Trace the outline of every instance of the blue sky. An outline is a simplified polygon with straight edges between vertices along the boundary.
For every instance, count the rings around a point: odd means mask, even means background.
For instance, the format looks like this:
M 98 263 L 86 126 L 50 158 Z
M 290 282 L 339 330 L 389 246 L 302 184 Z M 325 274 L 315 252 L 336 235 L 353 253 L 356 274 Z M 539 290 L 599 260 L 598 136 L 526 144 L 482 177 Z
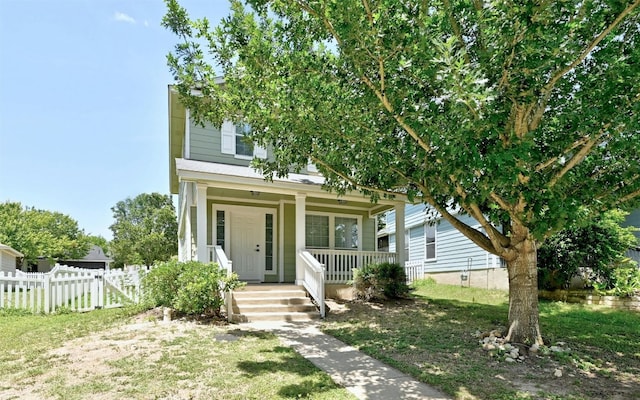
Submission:
M 74 218 L 86 233 L 112 238 L 109 228 L 113 221 L 111 209 L 118 201 L 144 193 L 156 192 L 169 194 L 168 157 L 167 85 L 173 81 L 164 58 L 178 39 L 159 25 L 166 8 L 162 0 L 0 0 L 0 201 L 16 201 L 28 206 L 64 213 Z M 181 0 L 193 18 L 205 16 L 215 23 L 228 14 L 228 2 L 223 0 Z

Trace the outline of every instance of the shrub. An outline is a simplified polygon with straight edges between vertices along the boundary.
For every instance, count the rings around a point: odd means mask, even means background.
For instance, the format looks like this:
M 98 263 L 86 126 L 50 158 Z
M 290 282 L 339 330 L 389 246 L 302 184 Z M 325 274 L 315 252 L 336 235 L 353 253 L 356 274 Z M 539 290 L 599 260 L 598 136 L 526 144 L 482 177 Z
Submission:
M 178 277 L 182 268 L 181 263 L 176 260 L 172 260 L 159 263 L 146 274 L 143 279 L 144 304 L 151 308 L 157 306 L 172 307 L 178 287 Z
M 230 276 L 215 263 L 206 264 L 201 262 L 192 261 L 186 262 L 168 261 L 159 265 L 148 273 L 144 279 L 145 299 L 150 306 L 166 306 L 189 315 L 219 315 L 220 308 L 224 303 L 223 293 L 242 285 L 235 273 Z
M 408 293 L 409 289 L 406 283 L 406 274 L 403 267 L 396 263 L 382 263 L 378 264 L 371 264 L 359 269 L 354 269 L 354 285 L 356 293 L 356 297 L 366 300 L 390 298 L 399 298 Z
M 603 294 L 619 296 L 631 296 L 640 293 L 640 269 L 636 263 L 629 258 L 625 258 L 620 263 L 613 266 L 608 270 L 608 274 L 602 274 L 592 277 L 590 283 L 596 291 Z

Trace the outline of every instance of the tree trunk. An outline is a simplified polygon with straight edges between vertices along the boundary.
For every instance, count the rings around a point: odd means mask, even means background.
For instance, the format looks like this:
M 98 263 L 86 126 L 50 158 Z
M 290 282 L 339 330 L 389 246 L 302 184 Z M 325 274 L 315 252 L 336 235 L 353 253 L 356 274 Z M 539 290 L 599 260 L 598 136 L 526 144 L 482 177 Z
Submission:
M 541 345 L 543 344 L 539 323 L 537 268 L 537 250 L 535 241 L 527 234 L 525 239 L 514 246 L 518 256 L 507 263 L 509 279 L 509 329 L 506 339 L 511 342 L 531 345 L 535 343 Z

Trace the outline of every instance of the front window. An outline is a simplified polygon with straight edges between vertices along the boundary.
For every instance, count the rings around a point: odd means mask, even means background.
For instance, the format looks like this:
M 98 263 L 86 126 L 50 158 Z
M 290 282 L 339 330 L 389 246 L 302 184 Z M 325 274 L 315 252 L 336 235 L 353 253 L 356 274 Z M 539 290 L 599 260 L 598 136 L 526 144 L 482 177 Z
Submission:
M 236 155 L 249 157 L 253 157 L 254 150 L 253 149 L 253 144 L 247 140 L 246 136 L 250 133 L 251 127 L 247 124 L 241 124 L 236 127 L 235 142 Z
M 335 217 L 335 241 L 334 245 L 336 249 L 358 249 L 358 228 L 357 219 L 355 218 Z
M 359 247 L 359 230 L 357 217 L 330 216 L 324 215 L 306 215 L 306 247 L 311 248 L 353 249 L 357 250 Z
M 306 247 L 313 248 L 329 248 L 329 216 L 310 215 L 306 215 Z

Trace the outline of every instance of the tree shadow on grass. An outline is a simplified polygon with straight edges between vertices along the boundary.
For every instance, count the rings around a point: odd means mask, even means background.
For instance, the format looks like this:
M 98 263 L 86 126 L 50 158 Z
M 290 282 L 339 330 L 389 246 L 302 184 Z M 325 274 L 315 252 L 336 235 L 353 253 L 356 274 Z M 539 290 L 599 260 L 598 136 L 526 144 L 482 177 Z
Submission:
M 275 353 L 277 360 L 254 361 L 241 361 L 237 363 L 238 368 L 250 377 L 256 377 L 265 374 L 289 374 L 309 378 L 296 383 L 284 386 L 278 392 L 281 396 L 289 398 L 296 398 L 305 397 L 311 394 L 333 390 L 339 387 L 329 376 L 316 368 L 312 363 L 296 353 L 293 349 L 285 346 L 277 346 L 269 350 L 262 350 L 261 353 Z

